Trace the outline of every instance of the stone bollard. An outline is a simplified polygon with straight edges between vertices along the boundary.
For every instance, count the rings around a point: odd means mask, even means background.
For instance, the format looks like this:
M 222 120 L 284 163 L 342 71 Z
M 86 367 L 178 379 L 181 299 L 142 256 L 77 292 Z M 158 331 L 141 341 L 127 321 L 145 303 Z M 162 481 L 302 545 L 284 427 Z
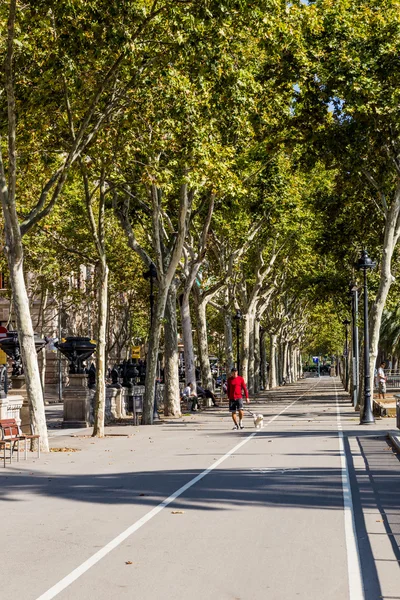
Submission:
M 89 426 L 90 420 L 90 412 L 91 396 L 90 391 L 87 386 L 87 376 L 84 374 L 69 374 L 69 386 L 64 389 L 63 399 L 64 403 L 64 417 L 62 425 L 63 428 L 85 428 Z
M 95 403 L 95 396 L 96 390 L 93 388 L 88 388 L 89 390 L 89 421 L 90 425 L 94 425 L 94 421 Z
M 110 422 L 115 421 L 117 417 L 117 409 L 116 404 L 117 394 L 118 390 L 114 387 L 106 387 L 106 396 L 105 417 L 105 421 Z
M 129 409 L 129 389 L 125 387 L 121 387 L 121 418 L 126 418 L 128 417 Z
M 7 419 L 8 417 L 8 399 L 4 392 L 3 392 L 1 393 L 0 394 L 0 420 Z
M 117 419 L 121 419 L 122 417 L 122 387 L 118 387 L 120 388 L 115 388 L 116 392 L 115 403 L 115 418 Z
M 18 404 L 22 401 L 18 417 L 23 433 L 31 433 L 30 420 L 30 411 L 26 388 L 26 381 L 24 375 L 19 375 L 17 376 L 11 376 L 11 389 L 8 390 L 8 400 L 14 404 L 14 398 Z M 16 417 L 8 417 L 12 419 Z
M 29 407 L 28 408 L 28 421 L 23 423 L 22 418 L 22 409 L 24 401 L 25 401 L 22 395 L 13 394 L 15 395 L 8 397 L 7 418 L 11 419 L 15 419 L 17 423 L 21 428 L 24 433 L 31 433 L 30 429 Z

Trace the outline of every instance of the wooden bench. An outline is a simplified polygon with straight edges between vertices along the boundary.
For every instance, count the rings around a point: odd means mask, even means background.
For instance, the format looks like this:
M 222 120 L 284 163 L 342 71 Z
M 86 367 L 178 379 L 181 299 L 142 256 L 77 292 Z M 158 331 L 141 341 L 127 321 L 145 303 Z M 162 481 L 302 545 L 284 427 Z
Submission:
M 6 447 L 8 443 L 10 447 L 10 464 L 11 462 L 15 446 L 17 445 L 17 461 L 20 461 L 20 446 L 21 442 L 24 442 L 24 447 L 25 461 L 27 458 L 28 442 L 35 439 L 38 440 L 38 444 L 37 448 L 38 454 L 38 458 L 40 458 L 40 435 L 36 434 L 32 431 L 30 434 L 22 433 L 20 428 L 15 419 L 4 419 L 0 421 L 0 440 L 3 451 L 4 465 L 5 467 Z

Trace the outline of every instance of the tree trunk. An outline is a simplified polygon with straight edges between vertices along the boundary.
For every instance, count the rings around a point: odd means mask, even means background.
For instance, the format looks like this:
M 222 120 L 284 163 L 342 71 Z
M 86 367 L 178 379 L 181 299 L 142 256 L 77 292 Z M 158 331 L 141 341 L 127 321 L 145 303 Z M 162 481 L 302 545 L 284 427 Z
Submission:
M 48 439 L 44 406 L 44 399 L 40 376 L 36 351 L 34 341 L 34 335 L 30 312 L 29 311 L 29 303 L 24 282 L 22 260 L 15 260 L 12 250 L 8 254 L 8 258 L 10 273 L 10 280 L 14 301 L 14 306 L 17 324 L 18 336 L 21 351 L 24 373 L 26 381 L 26 387 L 30 410 L 31 419 L 35 432 L 40 435 L 40 441 L 41 449 L 45 452 L 49 451 Z
M 391 263 L 394 251 L 398 240 L 400 229 L 399 218 L 400 220 L 400 184 L 398 184 L 395 192 L 393 201 L 387 213 L 386 218 L 380 270 L 380 281 L 377 296 L 371 308 L 369 321 L 370 345 L 369 351 L 370 359 L 371 397 L 373 400 L 373 385 L 372 385 L 378 352 L 379 337 L 382 317 L 382 315 L 390 288 L 394 280 L 391 271 Z
M 225 344 L 225 351 L 226 371 L 227 376 L 233 366 L 234 362 L 233 355 L 233 350 L 232 327 L 232 319 L 230 310 L 226 307 L 224 307 L 224 322 Z
M 196 393 L 196 379 L 195 362 L 193 341 L 192 328 L 192 323 L 190 311 L 190 307 L 189 294 L 182 294 L 181 299 L 181 314 L 182 332 L 184 348 L 185 374 L 186 384 L 192 383 L 194 387 L 194 393 Z
M 294 357 L 294 351 L 293 347 L 291 343 L 288 343 L 287 350 L 288 358 L 287 362 L 288 366 L 288 369 L 287 382 L 292 383 L 294 383 L 295 379 Z
M 180 205 L 178 215 L 178 233 L 174 235 L 169 248 L 165 248 L 161 242 L 163 238 L 162 217 L 159 203 L 161 192 L 152 185 L 152 230 L 156 260 L 155 264 L 158 278 L 158 293 L 150 332 L 147 359 L 143 415 L 142 424 L 153 424 L 153 419 L 159 345 L 168 292 L 175 276 L 176 270 L 181 257 L 195 191 L 193 189 L 188 192 L 187 183 L 182 183 L 180 189 Z M 151 259 L 137 241 L 135 237 L 134 232 L 125 212 L 120 210 L 116 202 L 117 198 L 114 198 L 114 208 L 124 230 L 130 247 L 137 252 L 148 267 L 152 265 Z
M 255 374 L 255 360 L 254 356 L 255 350 L 255 338 L 254 333 L 255 321 L 253 313 L 248 315 L 249 323 L 249 349 L 248 372 L 248 378 L 249 392 L 254 395 L 255 380 L 254 382 Z
M 266 343 L 265 345 L 266 336 L 264 330 L 261 334 L 260 354 L 261 368 L 261 375 L 260 388 L 264 390 L 269 389 L 269 383 L 267 375 L 266 362 Z
M 107 325 L 108 303 L 108 268 L 105 257 L 99 262 L 98 285 L 98 307 L 97 330 L 96 361 L 96 384 L 95 403 L 93 437 L 104 437 L 105 411 L 105 407 L 106 393 L 105 389 L 106 369 L 106 337 Z
M 41 325 L 40 332 L 42 339 L 45 334 L 45 315 L 48 303 L 48 297 L 49 293 L 47 288 L 44 293 L 44 295 L 42 291 L 42 296 L 43 296 L 41 304 L 40 313 L 40 318 Z M 47 361 L 46 348 L 45 346 L 41 352 L 41 367 L 40 372 L 43 397 L 45 393 L 45 387 L 46 371 Z
M 277 334 L 271 334 L 270 339 L 270 357 L 269 380 L 269 384 L 272 389 L 277 387 Z
M 152 424 L 153 420 L 155 389 L 157 374 L 158 353 L 165 309 L 168 293 L 168 286 L 164 282 L 160 282 L 153 318 L 153 323 L 150 332 L 146 366 L 145 392 L 144 397 L 143 424 Z
M 254 319 L 254 393 L 258 393 L 260 390 L 260 330 L 260 322 L 258 319 Z
M 242 346 L 241 369 L 241 373 L 240 373 L 248 384 L 249 358 L 250 330 L 251 324 L 251 319 L 249 313 L 247 315 L 243 315 L 242 324 L 242 341 L 241 348 Z
M 387 247 L 383 249 L 382 263 L 380 271 L 380 282 L 377 295 L 375 301 L 372 305 L 370 312 L 370 371 L 371 383 L 372 384 L 377 361 L 379 338 L 382 316 L 386 301 L 393 279 L 391 273 L 391 261 L 393 254 L 394 247 Z M 373 387 L 371 384 L 371 397 L 373 398 Z
M 208 350 L 207 327 L 206 309 L 207 303 L 204 301 L 199 300 L 196 290 L 195 293 L 195 306 L 197 319 L 198 335 L 199 358 L 200 360 L 202 384 L 206 389 L 213 390 L 213 380 L 211 370 Z
M 285 343 L 281 343 L 282 363 L 282 372 L 280 375 L 279 379 L 282 384 L 284 380 L 290 383 L 290 370 L 288 362 L 289 356 L 288 347 L 289 349 L 288 342 L 283 342 Z
M 290 382 L 292 383 L 296 382 L 296 350 L 293 344 L 289 344 L 289 360 Z
M 289 375 L 288 375 L 290 383 L 294 383 L 296 380 L 296 368 L 295 361 L 296 363 L 295 355 L 296 351 L 293 345 L 289 343 L 288 350 L 289 360 L 288 358 L 289 371 Z
M 168 293 L 165 311 L 164 334 L 165 345 L 164 354 L 164 380 L 165 384 L 164 391 L 164 415 L 171 416 L 177 417 L 181 416 L 179 381 L 178 358 L 177 322 L 176 307 L 176 284 L 173 280 Z
M 278 338 L 277 350 L 276 354 L 277 364 L 277 373 L 278 385 L 280 386 L 282 385 L 283 375 L 283 367 L 284 367 L 283 363 L 284 355 L 283 350 L 283 346 L 282 342 L 280 338 Z
M 40 435 L 40 445 L 43 452 L 48 452 L 49 448 L 44 406 L 44 400 L 38 364 L 37 354 L 34 342 L 34 335 L 31 317 L 29 309 L 29 301 L 26 289 L 23 270 L 23 248 L 15 204 L 9 203 L 7 192 L 3 185 L 1 192 L 2 206 L 3 210 L 6 242 L 6 250 L 13 301 L 24 373 L 26 381 L 26 388 L 30 411 L 30 416 L 35 432 Z

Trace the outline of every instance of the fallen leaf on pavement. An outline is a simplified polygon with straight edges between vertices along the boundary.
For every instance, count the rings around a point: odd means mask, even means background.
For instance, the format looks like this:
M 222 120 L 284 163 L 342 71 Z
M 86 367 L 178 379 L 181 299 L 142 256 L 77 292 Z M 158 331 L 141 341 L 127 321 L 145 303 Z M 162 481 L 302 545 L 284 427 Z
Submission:
M 184 511 L 171 511 L 171 514 L 184 514 Z
M 77 452 L 81 450 L 79 449 L 77 449 L 65 447 L 60 447 L 62 448 L 52 448 L 51 447 L 50 452 L 64 452 L 68 453 L 73 452 Z
M 125 564 L 127 565 L 131 565 L 134 563 L 131 561 L 125 561 Z

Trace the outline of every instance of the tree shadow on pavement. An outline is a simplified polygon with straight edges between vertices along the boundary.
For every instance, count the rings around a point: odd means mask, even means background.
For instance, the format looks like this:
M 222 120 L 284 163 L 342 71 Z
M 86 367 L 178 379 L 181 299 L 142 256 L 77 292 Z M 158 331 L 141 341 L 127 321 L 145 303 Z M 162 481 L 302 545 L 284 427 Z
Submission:
M 215 469 L 181 496 L 173 503 L 181 508 L 211 511 L 216 510 L 230 510 L 250 505 L 267 506 L 288 506 L 310 508 L 342 509 L 343 505 L 340 469 L 326 469 L 312 468 L 300 470 L 285 468 L 275 470 L 256 467 L 247 469 Z M 196 469 L 98 474 L 61 475 L 57 476 L 38 473 L 10 473 L 0 490 L 0 500 L 6 501 L 21 500 L 21 494 L 34 494 L 82 502 L 110 504 L 133 504 L 153 506 L 202 472 Z

